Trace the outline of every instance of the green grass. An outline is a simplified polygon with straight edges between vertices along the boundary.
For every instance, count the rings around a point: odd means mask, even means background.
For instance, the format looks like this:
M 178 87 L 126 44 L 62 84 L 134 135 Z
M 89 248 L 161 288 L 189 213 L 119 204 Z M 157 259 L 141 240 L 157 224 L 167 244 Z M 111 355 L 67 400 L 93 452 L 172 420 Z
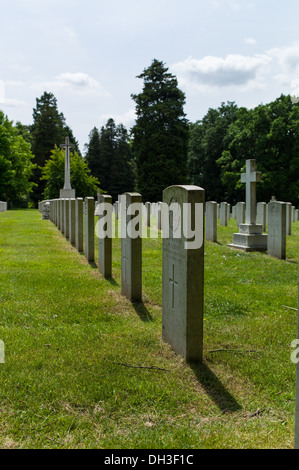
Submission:
M 291 361 L 291 341 L 297 337 L 297 311 L 285 307 L 297 308 L 297 298 L 299 222 L 292 224 L 292 235 L 287 237 L 287 261 L 278 260 L 263 253 L 244 253 L 227 247 L 236 228 L 235 220 L 229 220 L 228 227 L 218 227 L 218 244 L 205 243 L 204 363 L 200 366 L 188 364 L 161 340 L 161 266 L 162 262 L 161 239 L 143 239 L 143 303 L 132 304 L 120 294 L 120 239 L 113 239 L 113 278 L 105 281 L 95 265 L 91 265 L 65 239 L 51 222 L 43 220 L 37 210 L 22 211 L 10 211 L 0 214 L 0 338 L 5 344 L 5 363 L 0 365 L 0 448 L 15 448 L 193 449 L 210 448 L 292 448 L 294 432 L 295 366 Z

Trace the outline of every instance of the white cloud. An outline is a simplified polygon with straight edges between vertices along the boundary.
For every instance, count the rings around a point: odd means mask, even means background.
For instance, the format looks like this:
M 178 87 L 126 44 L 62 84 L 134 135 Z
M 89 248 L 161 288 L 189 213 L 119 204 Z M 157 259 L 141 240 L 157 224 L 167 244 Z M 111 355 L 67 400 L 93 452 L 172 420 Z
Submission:
M 230 54 L 225 57 L 206 56 L 201 59 L 195 59 L 190 57 L 183 61 L 174 64 L 172 68 L 185 85 L 189 84 L 203 89 L 216 87 L 220 88 L 233 86 L 241 88 L 257 86 L 259 89 L 262 85 L 262 81 L 260 78 L 260 71 L 272 61 L 271 57 L 264 55 L 260 55 L 246 56 L 238 54 Z
M 2 80 L 0 80 L 0 105 L 8 107 L 15 107 L 24 106 L 26 103 L 24 101 L 12 98 L 6 98 L 5 85 L 7 84 Z
M 274 48 L 268 51 L 267 53 L 276 60 L 283 69 L 289 72 L 299 72 L 299 43 L 292 44 L 294 45 L 278 48 Z
M 70 73 L 68 72 L 57 75 L 52 81 L 47 81 L 36 84 L 34 84 L 34 87 L 53 90 L 56 91 L 67 91 L 71 92 L 95 94 L 104 96 L 108 96 L 109 94 L 102 86 L 99 82 L 85 73 L 80 72 L 74 73 Z
M 126 112 L 122 114 L 104 114 L 100 116 L 100 120 L 105 124 L 106 124 L 107 120 L 111 118 L 114 120 L 117 125 L 119 124 L 123 124 L 126 128 L 131 127 L 134 123 L 136 119 L 136 116 L 135 109 L 131 109 Z
M 244 39 L 244 43 L 248 45 L 254 45 L 256 44 L 256 40 L 253 38 L 251 37 L 246 38 Z

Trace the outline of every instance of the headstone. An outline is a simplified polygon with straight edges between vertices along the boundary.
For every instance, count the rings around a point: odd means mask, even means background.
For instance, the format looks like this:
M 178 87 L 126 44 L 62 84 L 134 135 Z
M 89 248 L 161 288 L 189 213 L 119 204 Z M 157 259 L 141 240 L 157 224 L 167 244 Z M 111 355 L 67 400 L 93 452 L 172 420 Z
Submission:
M 150 202 L 146 202 L 145 205 L 145 226 L 150 227 L 151 211 L 151 204 Z
M 65 234 L 64 233 L 64 199 L 60 199 L 60 227 L 61 233 Z
M 65 148 L 65 169 L 64 184 L 64 188 L 60 190 L 60 198 L 75 198 L 75 190 L 71 188 L 70 175 L 70 155 L 69 150 L 74 147 L 73 145 L 69 143 L 69 139 L 67 136 L 65 139 L 65 143 L 60 145 L 61 148 Z
M 232 218 L 235 219 L 236 219 L 236 206 L 234 206 L 236 205 L 232 206 Z
M 261 181 L 261 173 L 256 171 L 256 160 L 246 160 L 246 173 L 241 173 L 241 182 L 246 183 L 246 224 L 239 224 L 239 233 L 233 233 L 233 243 L 228 245 L 233 248 L 240 249 L 246 251 L 267 251 L 267 235 L 262 233 L 263 232 L 263 228 L 261 224 L 256 224 L 256 183 Z
M 263 231 L 265 231 L 266 227 L 266 218 L 267 204 L 264 202 L 260 202 L 258 203 L 257 204 L 257 211 L 256 220 L 257 224 L 261 224 L 263 228 Z
M 292 204 L 289 202 L 287 202 L 286 205 L 286 235 L 291 235 L 291 231 L 292 215 Z
M 227 221 L 229 221 L 231 217 L 231 204 L 229 203 L 227 203 Z
M 113 208 L 112 203 L 112 197 L 108 195 L 100 195 L 99 199 L 98 210 L 99 221 L 97 225 L 98 226 L 99 248 L 99 253 L 98 264 L 99 270 L 105 278 L 110 278 L 112 274 L 112 234 L 110 229 L 112 228 L 112 212 Z
M 69 201 L 69 240 L 72 245 L 75 245 L 75 235 L 76 229 L 75 210 L 76 200 L 75 198 L 71 198 Z
M 94 233 L 95 227 L 94 220 L 95 202 L 93 197 L 86 197 L 85 200 L 85 227 L 85 256 L 88 262 L 94 262 Z
M 237 226 L 238 226 L 245 223 L 245 214 L 246 206 L 245 202 L 238 202 L 236 206 L 236 218 Z
M 122 196 L 121 209 L 121 293 L 133 302 L 142 300 L 142 196 L 138 193 L 126 193 Z
M 119 218 L 119 201 L 115 201 L 114 206 L 115 219 L 118 220 Z
M 78 251 L 79 252 L 83 252 L 83 198 L 78 198 L 76 199 L 75 208 L 75 216 L 76 220 L 75 235 L 75 244 Z
M 268 210 L 268 246 L 267 251 L 269 256 L 276 257 L 280 259 L 286 259 L 286 233 L 285 229 L 286 223 L 286 203 L 274 201 L 269 203 Z
M 162 272 L 162 334 L 164 341 L 168 342 L 177 353 L 182 355 L 188 362 L 202 362 L 203 352 L 203 304 L 204 282 L 204 190 L 196 186 L 170 186 L 163 191 L 163 202 L 170 208 L 173 204 L 176 208 L 173 214 L 170 210 L 168 215 L 169 231 L 169 237 L 163 237 Z M 198 243 L 195 248 L 186 248 L 186 234 L 183 226 L 193 227 L 198 226 Z M 178 239 L 175 235 L 178 230 L 182 234 Z M 162 222 L 162 230 L 164 234 L 164 216 Z
M 161 219 L 162 221 L 162 213 L 161 206 L 162 202 L 158 202 L 157 204 L 156 211 L 156 228 L 159 230 L 161 230 L 162 226 Z
M 222 202 L 220 205 L 220 225 L 225 226 L 227 226 L 227 204 L 226 202 Z
M 205 223 L 206 231 L 206 240 L 212 241 L 213 242 L 217 242 L 217 202 L 211 201 L 210 201 L 206 203 L 206 225 Z
M 64 199 L 64 234 L 66 239 L 69 239 L 69 199 Z
M 48 220 L 50 216 L 50 202 L 47 202 L 43 204 L 42 213 L 42 219 L 45 220 L 45 219 Z

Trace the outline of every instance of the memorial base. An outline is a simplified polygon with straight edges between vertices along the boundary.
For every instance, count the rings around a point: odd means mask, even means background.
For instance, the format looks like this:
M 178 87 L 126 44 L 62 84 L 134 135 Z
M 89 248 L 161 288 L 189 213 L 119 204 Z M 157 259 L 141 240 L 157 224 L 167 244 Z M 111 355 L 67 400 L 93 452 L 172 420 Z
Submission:
M 60 192 L 60 199 L 64 199 L 75 198 L 75 189 L 61 189 Z
M 239 233 L 233 233 L 233 243 L 228 245 L 228 246 L 233 248 L 238 249 L 245 251 L 267 251 L 267 235 L 262 233 L 262 225 L 258 224 L 239 224 Z

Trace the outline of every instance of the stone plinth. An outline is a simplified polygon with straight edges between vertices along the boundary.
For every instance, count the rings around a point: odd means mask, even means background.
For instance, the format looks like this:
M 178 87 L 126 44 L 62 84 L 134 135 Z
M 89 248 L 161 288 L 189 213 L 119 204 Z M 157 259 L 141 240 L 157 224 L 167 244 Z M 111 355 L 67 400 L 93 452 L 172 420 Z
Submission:
M 60 198 L 65 199 L 75 198 L 75 189 L 61 189 L 60 192 Z
M 233 233 L 233 243 L 228 245 L 230 247 L 247 251 L 267 251 L 267 235 L 263 233 L 263 228 L 261 224 L 239 224 L 239 233 Z

